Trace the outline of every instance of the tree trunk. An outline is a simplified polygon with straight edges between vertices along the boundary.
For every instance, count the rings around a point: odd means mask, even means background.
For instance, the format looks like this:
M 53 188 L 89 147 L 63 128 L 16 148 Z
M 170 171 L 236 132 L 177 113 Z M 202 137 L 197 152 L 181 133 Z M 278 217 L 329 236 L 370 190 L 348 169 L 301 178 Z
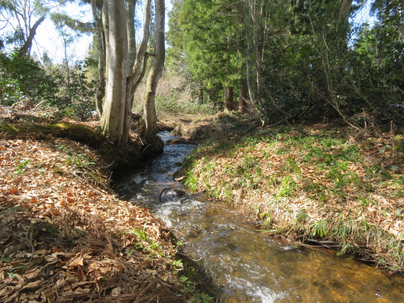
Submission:
M 226 86 L 225 89 L 225 99 L 226 109 L 230 111 L 234 110 L 234 103 L 233 105 L 234 100 L 234 96 L 233 87 L 229 86 Z
M 128 57 L 127 76 L 131 73 L 134 66 L 135 61 L 136 57 L 136 49 L 135 30 L 134 23 L 135 13 L 135 9 L 137 0 L 127 0 L 126 3 L 126 14 L 127 14 L 126 18 L 127 28 L 128 50 Z
M 30 54 L 31 49 L 32 45 L 32 42 L 36 33 L 36 31 L 39 25 L 44 21 L 45 17 L 46 16 L 42 16 L 41 18 L 36 21 L 34 25 L 30 30 L 27 39 L 24 44 L 19 51 L 19 56 L 20 58 Z
M 132 36 L 131 31 L 126 28 L 130 22 L 127 18 L 128 14 L 128 10 L 132 11 L 132 6 L 125 6 L 125 1 L 104 0 L 103 11 L 103 25 L 106 50 L 106 64 L 107 86 L 106 91 L 105 106 L 101 120 L 101 126 L 104 135 L 116 144 L 121 143 L 126 143 L 129 139 L 129 128 L 131 121 L 131 112 L 134 93 L 145 73 L 148 55 L 146 52 L 149 35 L 150 11 L 150 6 L 151 0 L 145 0 L 145 20 L 143 25 L 144 31 L 143 39 L 136 57 L 133 69 L 129 72 L 128 63 L 130 59 L 129 52 L 133 50 L 128 47 L 128 36 Z M 164 15 L 165 11 L 164 0 L 155 0 L 156 4 L 155 32 L 156 50 L 146 86 L 146 92 L 144 104 L 143 126 L 140 134 L 142 139 L 146 140 L 155 126 L 157 119 L 154 105 L 154 101 L 157 84 L 163 70 L 165 53 L 164 44 Z
M 108 81 L 104 112 L 101 121 L 101 126 L 103 130 L 103 134 L 108 136 L 111 141 L 116 144 L 121 142 L 124 129 L 125 113 L 127 59 L 128 55 L 126 27 L 126 15 L 125 6 L 123 1 L 105 0 L 107 3 L 109 30 L 107 42 L 106 46 L 110 56 L 107 67 L 108 73 Z
M 340 22 L 344 22 L 344 24 L 348 23 L 349 13 L 350 13 L 350 9 L 352 5 L 353 0 L 342 0 L 339 16 L 339 20 Z
M 108 71 L 110 55 L 108 46 L 109 44 L 109 30 L 108 9 L 108 5 L 107 0 L 101 0 L 103 1 L 102 6 L 102 17 L 103 33 L 103 37 L 105 52 L 105 68 L 106 82 L 108 82 L 108 77 L 109 71 Z
M 199 104 L 203 104 L 204 102 L 204 93 L 203 88 L 199 88 L 198 93 L 198 98 Z
M 143 121 L 140 137 L 145 141 L 155 127 L 157 120 L 155 109 L 155 95 L 158 82 L 163 70 L 165 58 L 164 24 L 165 16 L 165 4 L 164 0 L 155 0 L 155 10 L 156 14 L 155 19 L 155 39 L 156 49 L 155 54 L 146 84 L 145 101 L 144 106 Z
M 103 99 L 105 95 L 105 87 L 106 83 L 105 78 L 105 67 L 106 63 L 105 42 L 103 38 L 103 34 L 102 23 L 101 19 L 98 17 L 97 11 L 96 0 L 91 0 L 92 10 L 93 17 L 95 22 L 95 31 L 97 42 L 97 47 L 99 59 L 98 62 L 98 84 L 96 92 L 96 109 L 98 113 L 99 117 L 102 117 L 103 111 Z
M 131 121 L 131 116 L 135 91 L 143 78 L 144 77 L 147 65 L 148 54 L 146 53 L 148 40 L 149 40 L 149 28 L 151 17 L 151 0 L 146 0 L 144 10 L 143 35 L 143 39 L 139 48 L 133 68 L 127 79 L 126 102 L 124 131 L 123 138 L 125 142 L 129 139 L 129 128 Z
M 238 109 L 239 113 L 245 113 L 247 108 L 247 104 L 246 100 L 248 99 L 248 92 L 247 83 L 245 83 L 244 80 L 240 87 L 239 94 L 239 104 Z

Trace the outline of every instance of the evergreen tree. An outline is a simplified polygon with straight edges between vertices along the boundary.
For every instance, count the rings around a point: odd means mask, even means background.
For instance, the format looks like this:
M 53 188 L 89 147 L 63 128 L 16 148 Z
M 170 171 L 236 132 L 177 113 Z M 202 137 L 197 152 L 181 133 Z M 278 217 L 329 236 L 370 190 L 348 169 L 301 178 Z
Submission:
M 239 16 L 240 12 L 238 3 L 233 1 L 223 0 L 208 1 L 184 0 L 175 2 L 173 15 L 177 18 L 171 22 L 174 26 L 169 33 L 169 42 L 173 48 L 172 53 L 176 53 L 179 58 L 184 54 L 186 57 L 186 66 L 191 73 L 193 78 L 202 82 L 208 90 L 220 87 L 226 87 L 229 95 L 233 86 L 237 85 L 240 78 L 240 71 L 243 60 L 238 45 L 240 38 L 240 29 Z M 183 54 L 179 51 L 183 48 Z M 181 33 L 177 32 L 181 29 Z

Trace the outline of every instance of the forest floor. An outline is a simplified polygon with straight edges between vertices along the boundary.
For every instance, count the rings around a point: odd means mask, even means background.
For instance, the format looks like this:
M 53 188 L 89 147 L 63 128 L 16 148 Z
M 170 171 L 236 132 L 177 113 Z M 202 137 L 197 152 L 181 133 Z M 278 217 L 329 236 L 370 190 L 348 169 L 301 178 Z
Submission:
M 0 278 L 0 302 L 203 302 L 210 302 L 209 298 L 195 290 L 195 284 L 182 274 L 183 264 L 175 258 L 176 250 L 171 233 L 159 219 L 154 218 L 148 209 L 139 207 L 118 199 L 110 188 L 111 163 L 107 163 L 95 148 L 68 138 L 56 137 L 51 134 L 24 132 L 11 133 L 3 131 L 0 135 Z M 53 116 L 48 112 L 23 112 L 0 109 L 0 126 L 9 127 L 36 125 L 47 125 Z M 98 122 L 81 123 L 95 130 Z M 67 119 L 67 122 L 78 123 Z
M 392 128 L 384 132 L 374 126 L 356 130 L 338 122 L 328 123 L 263 126 L 249 115 L 240 115 L 236 113 L 220 113 L 214 116 L 191 115 L 164 117 L 164 124 L 175 128 L 174 134 L 183 138 L 201 144 L 187 160 L 183 166 L 186 186 L 193 191 L 203 192 L 210 197 L 231 203 L 248 219 L 257 223 L 260 231 L 289 243 L 311 246 L 319 246 L 336 251 L 340 254 L 352 253 L 363 261 L 375 264 L 394 273 L 402 273 L 404 269 L 404 146 L 403 129 Z

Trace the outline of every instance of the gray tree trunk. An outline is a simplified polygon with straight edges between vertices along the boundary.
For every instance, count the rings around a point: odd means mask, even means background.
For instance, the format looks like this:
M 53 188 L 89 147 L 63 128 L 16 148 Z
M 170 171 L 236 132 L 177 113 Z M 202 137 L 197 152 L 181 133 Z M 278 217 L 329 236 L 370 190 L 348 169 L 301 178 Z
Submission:
M 148 40 L 149 40 L 149 29 L 151 17 L 151 0 L 146 0 L 144 10 L 143 35 L 143 39 L 140 45 L 138 53 L 136 54 L 136 58 L 135 62 L 133 66 L 133 70 L 129 74 L 127 79 L 126 102 L 125 119 L 123 139 L 124 142 L 128 141 L 129 137 L 129 128 L 131 121 L 131 116 L 133 104 L 134 94 L 145 74 L 146 69 L 147 65 L 147 59 L 148 57 L 146 53 Z
M 102 9 L 102 17 L 103 33 L 103 37 L 105 48 L 105 68 L 106 82 L 108 82 L 108 76 L 109 70 L 108 72 L 109 63 L 109 59 L 110 57 L 108 45 L 109 45 L 109 28 L 108 11 L 108 7 L 107 0 L 103 0 Z
M 101 125 L 103 132 L 110 140 L 116 144 L 121 142 L 124 129 L 125 113 L 126 87 L 126 78 L 128 51 L 127 44 L 128 44 L 126 30 L 126 14 L 124 1 L 106 0 L 107 4 L 108 19 L 109 28 L 106 46 L 109 52 L 109 59 L 107 63 L 108 77 L 107 91 L 104 111 L 101 120 Z
M 155 54 L 148 77 L 146 85 L 145 99 L 141 135 L 142 140 L 147 140 L 147 138 L 151 133 L 156 125 L 157 119 L 155 108 L 155 96 L 157 85 L 162 73 L 164 67 L 165 55 L 164 27 L 165 13 L 165 0 L 155 0 L 155 10 L 156 14 L 155 19 L 155 41 L 156 47 Z
M 105 78 L 106 52 L 103 36 L 102 20 L 98 15 L 97 11 L 96 0 L 91 0 L 92 10 L 93 17 L 95 22 L 95 31 L 97 42 L 97 47 L 99 59 L 98 62 L 98 84 L 96 92 L 96 109 L 98 113 L 99 117 L 101 117 L 103 113 L 103 99 L 105 95 L 105 88 L 106 82 Z M 101 13 L 102 16 L 102 10 Z
M 102 15 L 106 55 L 106 93 L 104 110 L 101 120 L 101 128 L 106 136 L 115 143 L 126 143 L 129 139 L 129 128 L 131 121 L 131 112 L 134 93 L 145 73 L 148 54 L 146 52 L 149 35 L 150 13 L 150 6 L 151 0 L 145 0 L 145 17 L 143 26 L 144 30 L 143 40 L 137 53 L 135 63 L 130 63 L 133 58 L 134 41 L 130 41 L 135 32 L 128 28 L 134 22 L 127 19 L 133 17 L 130 12 L 134 11 L 135 0 L 131 0 L 132 5 L 125 6 L 125 1 L 104 0 Z M 154 105 L 154 101 L 157 84 L 163 70 L 165 53 L 164 42 L 164 17 L 165 11 L 164 0 L 156 0 L 155 9 L 156 13 L 155 22 L 156 28 L 155 32 L 156 50 L 146 86 L 143 121 L 144 121 L 141 134 L 142 139 L 147 140 L 157 121 Z
M 339 19 L 341 22 L 348 23 L 349 13 L 350 13 L 350 9 L 352 5 L 353 0 L 342 0 L 339 16 Z
M 127 75 L 129 75 L 132 71 L 136 57 L 136 50 L 135 29 L 134 23 L 135 13 L 135 9 L 137 0 L 127 0 L 126 3 L 127 32 L 128 46 L 128 64 Z

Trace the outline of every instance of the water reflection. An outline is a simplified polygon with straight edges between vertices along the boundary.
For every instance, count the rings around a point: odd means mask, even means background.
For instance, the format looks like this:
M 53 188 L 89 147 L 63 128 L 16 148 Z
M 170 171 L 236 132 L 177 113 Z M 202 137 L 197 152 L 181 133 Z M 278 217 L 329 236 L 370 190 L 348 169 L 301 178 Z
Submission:
M 183 189 L 181 184 L 172 181 L 172 175 L 178 168 L 174 163 L 181 162 L 194 146 L 178 144 L 165 147 L 165 153 L 158 158 L 118 183 L 117 191 L 131 201 L 150 207 L 154 213 L 165 221 L 168 227 L 175 229 L 179 238 L 184 244 L 184 252 L 197 262 L 199 269 L 209 276 L 212 289 L 222 302 L 404 302 L 403 287 L 401 280 L 387 278 L 381 271 L 348 258 L 339 258 L 327 252 L 284 246 L 257 232 L 247 223 L 242 221 L 235 211 L 223 204 L 206 201 L 202 196 L 195 196 L 186 203 L 174 202 L 158 204 L 158 195 L 161 190 L 168 187 Z M 163 139 L 173 138 L 167 133 L 163 133 Z

